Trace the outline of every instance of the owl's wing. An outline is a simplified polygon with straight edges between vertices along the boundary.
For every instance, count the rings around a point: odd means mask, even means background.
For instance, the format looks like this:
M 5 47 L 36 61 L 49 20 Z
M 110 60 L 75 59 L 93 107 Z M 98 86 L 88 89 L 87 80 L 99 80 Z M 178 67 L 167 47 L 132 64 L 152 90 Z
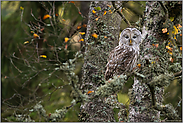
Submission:
M 113 75 L 120 75 L 127 71 L 127 70 L 131 70 L 131 66 L 130 66 L 133 60 L 134 56 L 134 52 L 133 48 L 131 48 L 123 46 L 118 46 L 114 48 L 110 53 L 107 65 L 105 66 L 107 67 L 105 75 L 105 79 L 108 80 L 108 79 L 113 77 Z

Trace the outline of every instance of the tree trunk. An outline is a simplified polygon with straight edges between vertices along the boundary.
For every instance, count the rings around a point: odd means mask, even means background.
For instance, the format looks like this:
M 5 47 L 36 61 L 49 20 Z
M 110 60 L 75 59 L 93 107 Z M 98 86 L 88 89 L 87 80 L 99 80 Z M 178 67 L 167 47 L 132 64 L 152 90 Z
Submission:
M 119 33 L 120 33 L 120 29 L 121 17 L 116 13 L 112 13 L 113 9 L 111 2 L 104 1 L 100 2 L 99 1 L 95 1 L 90 3 L 89 15 L 87 27 L 87 32 L 85 38 L 86 43 L 85 46 L 84 63 L 82 71 L 83 76 L 82 78 L 82 82 L 80 88 L 85 94 L 89 93 L 89 91 L 93 92 L 98 87 L 105 84 L 104 76 L 105 70 L 105 66 L 107 63 L 108 54 L 111 50 L 113 48 L 117 45 Z M 95 99 L 91 102 L 86 102 L 83 104 L 81 106 L 80 121 L 95 122 L 102 122 L 115 121 L 113 109 L 106 103 L 104 98 L 98 98 Z
M 138 63 L 142 64 L 140 72 L 139 70 L 138 72 L 145 75 L 145 78 L 135 77 L 134 81 L 133 88 L 129 90 L 130 101 L 129 116 L 129 121 L 132 122 L 160 122 L 160 113 L 167 112 L 165 113 L 168 113 L 164 115 L 171 114 L 171 113 L 165 111 L 165 107 L 170 110 L 174 111 L 174 108 L 169 105 L 163 106 L 161 106 L 163 101 L 163 99 L 164 87 L 170 83 L 174 77 L 172 73 L 168 71 L 169 65 L 168 60 L 169 62 L 169 55 L 166 50 L 165 45 L 167 41 L 168 43 L 169 38 L 167 34 L 162 33 L 162 29 L 166 27 L 169 22 L 169 26 L 174 24 L 170 21 L 169 20 L 168 15 L 168 11 L 161 1 L 157 2 L 147 2 L 146 5 L 146 9 L 144 12 L 144 16 L 142 24 L 143 25 L 142 32 L 142 41 L 140 55 L 141 53 Z M 177 116 L 175 112 L 174 120 L 178 118 L 178 114 Z M 168 119 L 172 119 L 169 117 L 168 115 Z

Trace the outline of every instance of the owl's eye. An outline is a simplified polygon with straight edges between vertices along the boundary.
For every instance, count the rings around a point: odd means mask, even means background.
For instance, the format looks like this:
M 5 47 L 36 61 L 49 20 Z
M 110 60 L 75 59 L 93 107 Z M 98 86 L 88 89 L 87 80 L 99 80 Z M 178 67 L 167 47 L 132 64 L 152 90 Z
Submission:
M 125 35 L 125 38 L 128 39 L 130 37 L 127 35 Z
M 138 37 L 134 36 L 133 36 L 134 39 Z

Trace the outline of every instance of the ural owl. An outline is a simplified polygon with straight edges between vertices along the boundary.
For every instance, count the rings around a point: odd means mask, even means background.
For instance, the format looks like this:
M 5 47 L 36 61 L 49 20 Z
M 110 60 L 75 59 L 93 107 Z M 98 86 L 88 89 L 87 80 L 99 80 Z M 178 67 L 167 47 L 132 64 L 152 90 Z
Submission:
M 111 78 L 115 75 L 120 75 L 129 72 L 131 72 L 136 65 L 137 58 L 139 54 L 139 45 L 141 42 L 141 32 L 135 28 L 126 28 L 121 32 L 119 40 L 119 45 L 116 47 L 110 52 L 108 62 L 106 66 L 107 68 L 105 74 L 105 80 L 107 80 Z

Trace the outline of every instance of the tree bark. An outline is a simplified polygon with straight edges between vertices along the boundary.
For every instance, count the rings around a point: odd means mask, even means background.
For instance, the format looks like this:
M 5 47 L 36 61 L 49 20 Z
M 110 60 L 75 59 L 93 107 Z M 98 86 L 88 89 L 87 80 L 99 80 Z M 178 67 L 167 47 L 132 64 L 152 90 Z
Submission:
M 87 30 L 85 38 L 86 44 L 85 43 L 84 63 L 82 71 L 83 76 L 82 78 L 82 82 L 80 88 L 85 94 L 89 91 L 93 91 L 97 89 L 100 85 L 104 85 L 105 83 L 104 76 L 105 70 L 105 66 L 107 63 L 108 53 L 117 45 L 119 33 L 120 33 L 120 29 L 121 17 L 116 13 L 112 13 L 113 9 L 111 2 L 104 1 L 100 2 L 99 1 L 95 1 L 90 4 L 88 23 L 87 26 Z M 99 98 L 94 99 L 91 103 L 91 101 L 85 103 L 81 105 L 80 120 L 80 121 L 95 122 L 102 122 L 115 121 L 113 109 L 111 108 L 109 104 L 106 103 L 104 98 Z
M 134 81 L 133 88 L 129 90 L 130 101 L 129 116 L 129 121 L 132 122 L 160 122 L 160 113 L 163 113 L 163 108 L 166 107 L 167 109 L 166 110 L 168 110 L 168 104 L 167 106 L 163 106 L 161 107 L 163 101 L 163 99 L 164 87 L 168 85 L 172 80 L 174 77 L 172 73 L 168 71 L 169 65 L 168 60 L 169 62 L 169 56 L 166 50 L 165 45 L 167 41 L 168 43 L 169 38 L 167 34 L 162 33 L 162 29 L 165 28 L 167 23 L 168 23 L 172 25 L 174 24 L 169 21 L 168 15 L 168 11 L 161 1 L 157 2 L 147 2 L 146 4 L 146 8 L 144 12 L 144 16 L 142 24 L 143 25 L 142 30 L 142 42 L 141 46 L 140 57 L 138 63 L 142 64 L 141 68 L 138 72 L 146 77 L 142 79 L 143 78 L 135 77 Z M 179 116 L 175 114 L 174 119 L 178 119 Z M 174 108 L 170 106 L 172 111 L 174 111 Z M 152 45 L 157 43 L 156 47 Z M 168 115 L 167 119 L 171 119 Z

